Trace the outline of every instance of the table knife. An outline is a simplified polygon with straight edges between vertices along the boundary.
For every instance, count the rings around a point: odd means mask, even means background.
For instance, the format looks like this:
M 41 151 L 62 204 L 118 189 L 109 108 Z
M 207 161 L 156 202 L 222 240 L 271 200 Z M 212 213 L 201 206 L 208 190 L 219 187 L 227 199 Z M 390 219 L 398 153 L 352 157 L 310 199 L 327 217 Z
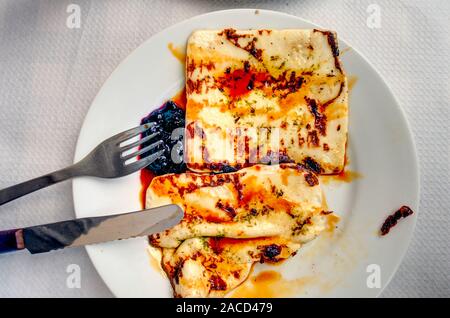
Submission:
M 180 222 L 184 214 L 182 209 L 178 205 L 172 204 L 145 210 L 114 215 L 95 217 L 89 217 L 35 226 L 4 231 L 0 231 L 0 253 L 4 253 L 26 249 L 32 254 L 47 252 L 68 247 L 73 247 L 142 236 L 147 236 L 151 234 L 161 232 L 172 227 Z

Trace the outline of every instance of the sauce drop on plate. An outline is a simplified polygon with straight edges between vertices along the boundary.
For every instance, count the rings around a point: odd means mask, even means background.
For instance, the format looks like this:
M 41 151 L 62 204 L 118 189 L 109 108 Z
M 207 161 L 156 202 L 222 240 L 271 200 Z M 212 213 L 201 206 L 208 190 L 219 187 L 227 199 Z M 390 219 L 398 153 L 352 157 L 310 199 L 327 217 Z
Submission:
M 287 297 L 291 296 L 304 289 L 305 286 L 313 282 L 313 277 L 304 277 L 292 280 L 284 279 L 282 275 L 279 272 L 271 270 L 267 270 L 259 273 L 255 276 L 248 279 L 233 292 L 231 296 L 234 298 L 264 298 Z
M 183 47 L 176 47 L 173 43 L 169 43 L 168 46 L 168 48 L 174 57 L 178 59 L 182 64 L 185 64 L 186 57 L 185 50 Z
M 322 176 L 320 180 L 322 184 L 328 184 L 332 182 L 340 182 L 349 183 L 357 179 L 362 178 L 361 174 L 355 171 L 347 170 L 345 170 L 341 172 L 341 173 L 333 175 L 326 175 Z
M 358 80 L 358 77 L 354 75 L 350 75 L 348 78 L 348 88 L 349 92 L 353 89 L 356 84 Z
M 346 167 L 348 166 L 350 162 L 348 157 L 346 153 L 345 160 L 344 169 L 340 173 L 329 175 L 321 175 L 320 178 L 320 183 L 323 184 L 329 184 L 333 182 L 349 183 L 355 181 L 353 180 L 359 179 L 363 177 L 363 175 L 358 172 L 350 170 Z
M 180 109 L 185 110 L 186 110 L 187 99 L 186 98 L 186 89 L 184 88 L 179 92 L 171 99 Z
M 149 259 L 150 266 L 156 271 L 162 275 L 160 276 L 166 277 L 166 275 L 161 265 L 162 256 L 162 252 L 160 248 L 152 247 L 154 246 L 149 245 L 147 248 L 147 252 Z

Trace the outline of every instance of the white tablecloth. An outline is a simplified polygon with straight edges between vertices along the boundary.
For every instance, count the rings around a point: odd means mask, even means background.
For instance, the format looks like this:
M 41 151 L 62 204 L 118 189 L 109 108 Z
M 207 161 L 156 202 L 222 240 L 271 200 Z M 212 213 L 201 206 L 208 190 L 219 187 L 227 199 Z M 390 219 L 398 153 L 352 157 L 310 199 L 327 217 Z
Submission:
M 384 1 L 380 0 L 358 1 L 209 1 L 205 0 L 175 1 L 98 1 L 81 0 L 61 1 L 28 1 L 10 0 L 0 2 L 0 188 L 61 168 L 71 163 L 79 130 L 91 102 L 103 83 L 118 64 L 143 41 L 172 24 L 199 14 L 222 9 L 246 7 L 276 10 L 296 15 L 337 31 L 340 36 L 365 55 L 381 73 L 397 97 L 406 114 L 413 131 L 420 161 L 421 191 L 419 218 L 415 234 L 406 256 L 396 275 L 382 295 L 386 297 L 409 297 L 450 296 L 450 220 L 449 153 L 450 50 L 449 31 L 450 1 Z M 32 256 L 26 252 L 0 256 L 0 296 L 111 297 L 111 293 L 100 278 L 83 249 L 68 249 L 61 252 Z M 68 219 L 74 216 L 70 181 L 33 194 L 4 206 L 0 206 L 0 230 Z M 71 2 L 79 5 L 81 12 L 81 27 L 73 29 L 66 27 L 67 7 Z M 68 275 L 66 271 L 69 264 L 78 264 L 81 270 L 81 288 L 68 288 L 66 282 Z M 367 27 L 368 8 L 372 3 L 381 11 L 381 28 Z

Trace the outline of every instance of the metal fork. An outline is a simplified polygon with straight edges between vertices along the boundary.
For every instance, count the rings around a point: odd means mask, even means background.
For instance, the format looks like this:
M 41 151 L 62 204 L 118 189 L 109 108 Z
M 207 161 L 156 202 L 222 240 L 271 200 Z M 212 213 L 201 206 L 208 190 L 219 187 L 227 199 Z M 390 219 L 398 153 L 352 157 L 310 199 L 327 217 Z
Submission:
M 136 141 L 130 143 L 126 143 L 156 125 L 153 123 L 148 123 L 126 131 L 125 131 L 107 139 L 100 144 L 88 154 L 85 158 L 71 166 L 31 180 L 0 190 L 0 205 L 4 204 L 25 195 L 40 189 L 71 178 L 81 176 L 91 176 L 105 178 L 115 178 L 124 176 L 145 168 L 163 154 L 164 149 L 143 158 L 137 157 L 146 153 L 162 144 L 161 140 L 155 142 L 143 148 L 133 151 L 133 149 L 142 145 L 157 136 L 158 132 L 149 135 Z M 131 162 L 136 156 L 138 160 Z

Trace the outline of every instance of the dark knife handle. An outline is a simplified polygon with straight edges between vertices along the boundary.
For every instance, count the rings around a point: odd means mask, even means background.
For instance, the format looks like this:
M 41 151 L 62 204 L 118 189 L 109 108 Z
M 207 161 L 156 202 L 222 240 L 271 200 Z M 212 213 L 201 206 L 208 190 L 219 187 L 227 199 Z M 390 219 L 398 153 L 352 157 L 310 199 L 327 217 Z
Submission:
M 21 250 L 25 248 L 24 244 L 23 235 L 23 230 L 21 229 L 16 229 L 12 230 L 0 231 L 0 253 L 4 253 Z

